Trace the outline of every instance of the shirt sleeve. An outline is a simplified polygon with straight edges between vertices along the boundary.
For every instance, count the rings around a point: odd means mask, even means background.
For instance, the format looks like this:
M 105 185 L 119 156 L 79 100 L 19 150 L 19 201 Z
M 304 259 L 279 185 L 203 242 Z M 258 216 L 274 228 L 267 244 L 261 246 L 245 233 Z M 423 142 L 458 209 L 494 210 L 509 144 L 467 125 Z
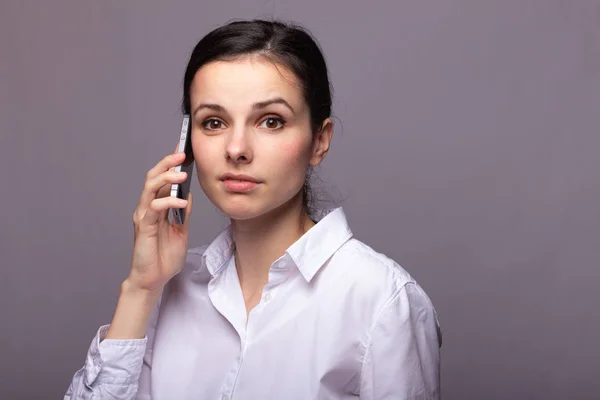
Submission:
M 430 300 L 422 289 L 413 281 L 403 286 L 383 307 L 370 330 L 365 348 L 361 378 L 360 398 L 366 400 L 402 399 L 407 400 L 440 400 L 440 357 L 441 333 L 436 313 Z
M 158 316 L 159 302 L 152 315 L 144 338 L 123 340 L 119 339 L 104 339 L 110 325 L 101 326 L 94 337 L 88 350 L 84 366 L 75 373 L 63 400 L 111 399 L 128 400 L 150 400 L 150 375 L 152 360 L 152 347 Z

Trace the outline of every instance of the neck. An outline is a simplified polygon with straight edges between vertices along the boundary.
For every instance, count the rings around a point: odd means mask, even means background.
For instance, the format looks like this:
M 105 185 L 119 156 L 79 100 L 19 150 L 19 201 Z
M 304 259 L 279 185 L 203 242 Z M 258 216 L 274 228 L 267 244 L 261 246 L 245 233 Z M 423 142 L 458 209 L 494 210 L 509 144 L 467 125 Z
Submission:
M 236 249 L 235 253 L 236 265 L 242 288 L 252 288 L 261 289 L 267 283 L 269 270 L 272 263 L 284 254 L 287 249 L 315 224 L 303 211 L 301 196 L 297 196 L 287 203 L 259 217 L 248 220 L 231 220 L 233 237 Z

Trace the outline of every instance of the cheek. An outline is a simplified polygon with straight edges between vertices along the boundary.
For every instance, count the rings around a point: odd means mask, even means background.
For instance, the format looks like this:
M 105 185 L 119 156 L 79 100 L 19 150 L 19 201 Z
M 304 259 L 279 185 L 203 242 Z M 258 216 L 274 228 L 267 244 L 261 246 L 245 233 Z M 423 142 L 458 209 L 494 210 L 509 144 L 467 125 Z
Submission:
M 309 145 L 303 141 L 293 141 L 286 143 L 280 143 L 274 151 L 275 157 L 271 159 L 273 161 L 269 169 L 272 175 L 277 181 L 280 188 L 287 188 L 286 191 L 293 192 L 303 185 L 305 180 L 309 161 L 310 152 Z
M 288 143 L 284 143 L 278 147 L 277 152 L 281 165 L 287 170 L 298 170 L 302 172 L 308 162 L 308 156 L 309 152 L 305 143 L 292 142 Z
M 200 174 L 203 175 L 210 171 L 211 166 L 214 167 L 217 156 L 223 153 L 210 141 L 202 140 L 206 138 L 200 137 L 192 138 L 192 143 L 193 151 L 197 169 Z

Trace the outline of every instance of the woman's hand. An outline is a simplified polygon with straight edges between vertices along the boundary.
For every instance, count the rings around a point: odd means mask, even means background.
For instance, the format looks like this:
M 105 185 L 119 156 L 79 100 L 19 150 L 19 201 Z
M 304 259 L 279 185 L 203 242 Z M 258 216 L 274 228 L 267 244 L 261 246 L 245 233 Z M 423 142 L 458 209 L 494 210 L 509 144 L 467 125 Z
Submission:
M 183 200 L 170 196 L 171 184 L 176 183 L 181 183 L 188 177 L 185 172 L 175 172 L 174 168 L 184 162 L 185 155 L 182 151 L 164 157 L 158 164 L 148 171 L 145 184 L 137 207 L 133 214 L 134 236 L 134 245 L 131 271 L 129 277 L 126 279 L 129 289 L 152 292 L 161 291 L 163 287 L 170 279 L 181 271 L 184 265 L 187 253 L 188 239 L 188 223 L 192 209 L 192 194 L 190 193 L 187 200 Z M 185 220 L 182 226 L 168 221 L 169 208 L 186 208 Z

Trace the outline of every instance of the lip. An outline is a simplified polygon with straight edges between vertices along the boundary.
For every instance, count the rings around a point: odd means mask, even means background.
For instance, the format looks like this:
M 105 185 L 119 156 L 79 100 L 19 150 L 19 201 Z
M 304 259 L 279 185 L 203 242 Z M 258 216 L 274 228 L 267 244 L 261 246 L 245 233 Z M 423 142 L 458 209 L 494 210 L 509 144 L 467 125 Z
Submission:
M 244 181 L 256 183 L 261 183 L 259 180 L 251 176 L 243 174 L 236 174 L 226 173 L 226 174 L 221 175 L 220 180 L 225 181 L 227 180 Z
M 221 176 L 220 179 L 228 190 L 232 192 L 236 192 L 240 193 L 247 192 L 254 190 L 261 182 L 255 178 L 248 175 L 240 174 L 232 174 L 228 173 Z

